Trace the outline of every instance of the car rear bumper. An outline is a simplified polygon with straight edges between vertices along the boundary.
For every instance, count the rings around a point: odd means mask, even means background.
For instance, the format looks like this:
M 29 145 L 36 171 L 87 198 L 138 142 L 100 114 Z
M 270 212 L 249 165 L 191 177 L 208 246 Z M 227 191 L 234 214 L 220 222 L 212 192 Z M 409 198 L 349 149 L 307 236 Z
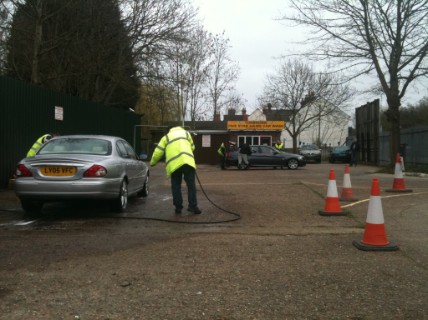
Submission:
M 112 199 L 118 197 L 121 181 L 120 179 L 108 179 L 110 180 L 96 178 L 83 181 L 57 181 L 53 182 L 49 181 L 40 181 L 32 179 L 20 178 L 16 180 L 15 187 L 15 191 L 18 197 L 22 199 L 47 200 L 87 199 Z

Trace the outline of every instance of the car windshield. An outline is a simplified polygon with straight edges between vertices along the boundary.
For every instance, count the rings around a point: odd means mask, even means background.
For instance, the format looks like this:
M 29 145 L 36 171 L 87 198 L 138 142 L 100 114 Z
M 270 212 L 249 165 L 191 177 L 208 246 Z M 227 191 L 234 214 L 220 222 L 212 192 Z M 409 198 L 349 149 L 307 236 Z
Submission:
M 94 138 L 59 138 L 57 139 L 51 140 L 47 143 L 40 149 L 38 153 L 39 155 L 54 154 L 63 154 L 67 153 L 80 154 L 111 155 L 111 143 L 106 140 Z
M 333 151 L 338 152 L 343 152 L 349 150 L 349 147 L 347 146 L 338 146 L 340 147 L 335 147 L 333 150 Z
M 314 145 L 303 145 L 301 148 L 301 149 L 306 150 L 312 150 L 316 149 L 317 150 L 319 149 L 318 146 Z

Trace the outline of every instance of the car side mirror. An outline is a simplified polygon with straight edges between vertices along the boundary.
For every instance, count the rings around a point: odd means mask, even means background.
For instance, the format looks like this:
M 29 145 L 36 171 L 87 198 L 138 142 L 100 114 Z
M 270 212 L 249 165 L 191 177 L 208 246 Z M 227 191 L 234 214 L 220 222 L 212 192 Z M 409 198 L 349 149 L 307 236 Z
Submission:
M 142 160 L 147 160 L 147 158 L 148 158 L 146 154 L 142 153 L 139 155 L 139 159 Z

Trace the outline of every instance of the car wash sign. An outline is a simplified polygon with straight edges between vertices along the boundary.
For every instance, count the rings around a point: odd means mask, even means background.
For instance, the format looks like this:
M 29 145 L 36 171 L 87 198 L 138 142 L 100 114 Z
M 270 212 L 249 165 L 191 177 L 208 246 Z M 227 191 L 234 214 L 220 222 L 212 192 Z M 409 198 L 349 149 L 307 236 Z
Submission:
M 264 131 L 281 131 L 285 129 L 285 121 L 228 121 L 227 124 L 227 129 L 230 130 L 235 130 L 244 131 L 246 130 L 251 131 L 255 131 L 259 130 Z

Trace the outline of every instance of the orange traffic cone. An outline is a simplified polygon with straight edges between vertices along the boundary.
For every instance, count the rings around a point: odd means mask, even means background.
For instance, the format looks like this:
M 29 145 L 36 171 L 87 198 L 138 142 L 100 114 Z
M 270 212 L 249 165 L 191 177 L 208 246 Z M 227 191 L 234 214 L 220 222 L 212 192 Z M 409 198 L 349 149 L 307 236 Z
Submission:
M 340 200 L 343 201 L 354 201 L 359 200 L 353 196 L 353 193 L 351 184 L 350 173 L 349 164 L 346 164 L 345 167 L 344 171 L 343 184 L 342 192 Z
M 365 232 L 361 241 L 353 240 L 353 245 L 357 248 L 361 250 L 368 251 L 395 251 L 399 249 L 398 246 L 391 243 L 387 240 L 384 224 L 384 220 L 380 194 L 379 180 L 376 178 L 374 178 L 372 184 L 371 194 L 368 208 L 368 212 L 366 222 Z
M 328 186 L 327 195 L 324 211 L 319 210 L 319 214 L 323 216 L 342 216 L 346 215 L 346 213 L 342 211 L 339 201 L 336 182 L 335 178 L 335 174 L 333 169 L 330 169 L 329 180 Z
M 406 189 L 405 186 L 402 169 L 401 166 L 401 158 L 399 153 L 397 153 L 396 158 L 395 167 L 395 171 L 393 185 L 392 189 L 388 189 L 384 191 L 391 192 L 413 192 L 413 190 L 411 189 Z

